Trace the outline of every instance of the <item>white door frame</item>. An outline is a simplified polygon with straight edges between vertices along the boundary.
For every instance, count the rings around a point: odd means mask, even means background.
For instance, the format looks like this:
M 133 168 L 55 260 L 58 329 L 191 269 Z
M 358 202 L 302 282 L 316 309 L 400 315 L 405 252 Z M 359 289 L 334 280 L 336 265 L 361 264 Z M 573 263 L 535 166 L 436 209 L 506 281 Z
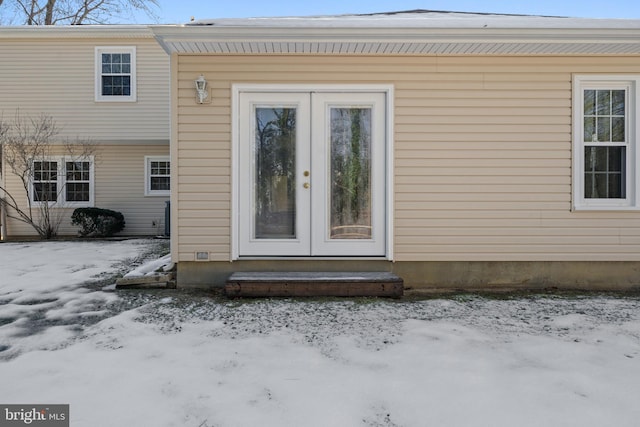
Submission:
M 311 119 L 313 133 L 311 137 L 311 157 L 312 169 L 316 173 L 311 176 L 313 227 L 311 233 L 311 253 L 315 256 L 323 256 L 354 254 L 361 256 L 379 256 L 386 253 L 386 226 L 384 219 L 386 215 L 385 150 L 385 95 L 381 93 L 333 93 L 314 93 L 311 98 L 313 115 Z M 371 239 L 330 239 L 329 232 L 331 228 L 330 208 L 331 186 L 329 172 L 331 168 L 331 146 L 330 119 L 331 109 L 336 108 L 365 108 L 370 110 L 372 115 L 371 126 L 371 186 L 373 190 L 371 194 Z
M 244 170 L 240 171 L 235 177 L 238 181 L 240 190 L 244 197 L 238 197 L 238 216 L 239 224 L 238 235 L 240 248 L 254 256 L 288 256 L 293 253 L 303 256 L 310 256 L 311 244 L 311 191 L 297 185 L 305 171 L 311 170 L 311 147 L 308 140 L 304 140 L 305 135 L 310 135 L 311 106 L 309 93 L 257 92 L 240 92 L 240 103 L 243 111 L 251 110 L 255 107 L 279 105 L 279 107 L 296 109 L 296 122 L 295 173 L 296 179 L 295 238 L 289 239 L 255 239 L 251 237 L 255 235 L 254 207 L 255 197 L 255 165 L 247 160 L 254 160 L 253 149 L 256 125 L 254 116 L 247 117 L 248 122 L 238 130 L 241 143 L 239 147 L 239 159 L 244 159 L 243 164 Z
M 283 93 L 291 92 L 332 93 L 381 93 L 385 95 L 386 118 L 385 131 L 386 148 L 384 153 L 385 159 L 385 211 L 384 216 L 386 239 L 385 255 L 372 257 L 393 260 L 393 187 L 394 154 L 393 147 L 393 133 L 394 89 L 392 85 L 370 85 L 292 84 L 233 84 L 232 89 L 232 157 L 231 180 L 232 191 L 231 210 L 231 244 L 230 261 L 240 259 L 239 243 L 240 211 L 240 188 L 239 179 L 241 166 L 239 161 L 240 155 L 240 94 L 244 92 L 260 92 Z M 347 258 L 361 259 L 370 256 L 365 255 L 361 256 L 355 255 Z M 323 259 L 334 258 L 330 256 L 322 256 Z M 302 255 L 300 258 L 309 258 Z M 292 259 L 288 255 L 286 259 Z

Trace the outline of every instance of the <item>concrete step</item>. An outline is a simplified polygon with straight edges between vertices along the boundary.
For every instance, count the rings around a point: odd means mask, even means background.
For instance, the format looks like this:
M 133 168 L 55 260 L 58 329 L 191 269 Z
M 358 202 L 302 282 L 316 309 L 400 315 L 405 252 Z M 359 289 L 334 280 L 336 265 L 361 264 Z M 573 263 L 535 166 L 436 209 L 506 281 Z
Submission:
M 176 288 L 176 276 L 175 272 L 169 272 L 167 273 L 159 273 L 147 276 L 141 276 L 126 278 L 120 278 L 116 280 L 116 289 L 130 289 L 153 288 Z
M 232 274 L 228 279 L 225 286 L 225 294 L 230 297 L 304 297 L 327 296 L 350 297 L 389 297 L 398 298 L 403 295 L 403 280 L 395 274 L 387 272 L 238 272 Z

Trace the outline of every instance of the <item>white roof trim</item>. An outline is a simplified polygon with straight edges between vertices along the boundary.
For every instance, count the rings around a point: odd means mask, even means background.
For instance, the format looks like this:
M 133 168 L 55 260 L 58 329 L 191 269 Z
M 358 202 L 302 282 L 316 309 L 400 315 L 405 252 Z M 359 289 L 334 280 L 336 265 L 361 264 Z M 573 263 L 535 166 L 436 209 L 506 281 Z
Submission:
M 622 19 L 597 19 L 420 11 L 368 15 L 352 15 L 313 17 L 260 18 L 205 20 L 177 26 L 151 26 L 156 38 L 167 52 L 182 54 L 351 54 L 579 54 L 640 54 L 640 20 Z
M 0 26 L 0 38 L 11 38 L 15 39 L 20 38 L 28 39 L 39 38 L 153 38 L 153 33 L 148 25 L 79 25 L 77 26 Z
M 476 54 L 640 54 L 640 30 L 553 30 L 523 30 L 431 29 L 319 29 L 245 28 L 197 27 L 152 27 L 157 39 L 168 53 L 260 54 Z

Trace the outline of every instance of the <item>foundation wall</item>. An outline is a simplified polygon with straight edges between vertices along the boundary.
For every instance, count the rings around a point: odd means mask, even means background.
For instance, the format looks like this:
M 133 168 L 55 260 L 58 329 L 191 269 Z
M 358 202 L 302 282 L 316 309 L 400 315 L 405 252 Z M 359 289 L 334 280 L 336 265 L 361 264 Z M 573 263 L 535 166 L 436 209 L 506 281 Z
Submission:
M 178 286 L 188 288 L 203 288 L 222 287 L 230 274 L 234 272 L 263 271 L 379 271 L 393 272 L 404 279 L 405 290 L 409 293 L 452 291 L 489 291 L 540 290 L 554 288 L 568 290 L 604 290 L 621 291 L 640 290 L 640 262 L 569 262 L 563 261 L 541 262 L 505 262 L 483 261 L 459 262 L 394 262 L 371 260 L 248 260 L 233 262 L 178 262 Z

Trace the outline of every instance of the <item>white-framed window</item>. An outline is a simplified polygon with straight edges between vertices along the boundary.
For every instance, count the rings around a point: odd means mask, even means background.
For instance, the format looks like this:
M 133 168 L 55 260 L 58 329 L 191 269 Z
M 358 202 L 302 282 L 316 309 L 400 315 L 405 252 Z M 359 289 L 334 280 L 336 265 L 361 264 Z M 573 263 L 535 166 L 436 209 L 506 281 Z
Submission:
M 132 102 L 136 101 L 136 46 L 104 46 L 95 48 L 95 100 L 102 102 Z
M 575 210 L 628 210 L 640 208 L 639 201 L 640 182 L 638 182 L 638 169 L 640 165 L 640 151 L 637 128 L 639 122 L 638 109 L 640 75 L 635 76 L 623 75 L 575 75 L 574 80 L 573 119 L 573 206 Z
M 59 162 L 55 160 L 43 159 L 44 160 L 33 161 L 33 173 L 32 196 L 32 202 L 47 202 L 54 203 L 58 201 L 58 171 Z
M 170 196 L 170 160 L 169 156 L 145 156 L 145 196 Z
M 34 204 L 44 203 L 64 207 L 89 207 L 94 205 L 94 164 L 93 157 L 80 160 L 57 157 L 49 157 L 33 161 L 33 174 L 30 194 L 31 200 Z

